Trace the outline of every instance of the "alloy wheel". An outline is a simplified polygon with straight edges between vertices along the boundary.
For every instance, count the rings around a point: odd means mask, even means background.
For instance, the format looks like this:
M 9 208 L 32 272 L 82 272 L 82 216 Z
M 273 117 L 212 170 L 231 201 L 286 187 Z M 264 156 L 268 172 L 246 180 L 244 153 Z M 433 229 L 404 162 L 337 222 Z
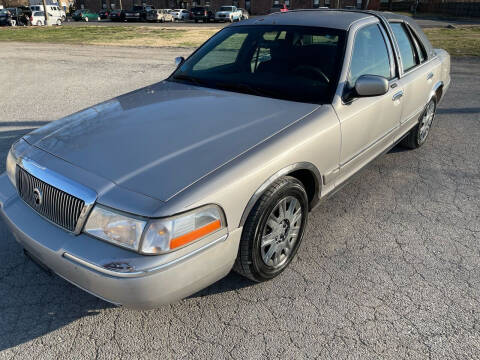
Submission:
M 418 134 L 418 141 L 419 143 L 423 143 L 426 139 L 428 135 L 434 119 L 435 113 L 435 103 L 432 99 L 428 104 L 424 114 L 420 122 L 420 126 Z
M 263 230 L 260 243 L 261 257 L 265 265 L 274 268 L 281 267 L 288 259 L 291 254 L 295 244 L 299 236 L 303 213 L 300 202 L 294 196 L 289 196 L 280 200 L 269 215 Z

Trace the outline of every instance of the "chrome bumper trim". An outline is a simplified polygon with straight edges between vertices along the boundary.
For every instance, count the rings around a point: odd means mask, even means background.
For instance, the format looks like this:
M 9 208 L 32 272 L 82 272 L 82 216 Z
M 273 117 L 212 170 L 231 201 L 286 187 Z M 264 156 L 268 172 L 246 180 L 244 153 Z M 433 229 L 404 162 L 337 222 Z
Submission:
M 140 277 L 164 270 L 170 267 L 181 263 L 194 256 L 227 239 L 228 235 L 227 233 L 221 237 L 193 251 L 167 263 L 143 270 L 136 270 L 132 267 L 127 266 L 130 270 L 123 271 L 119 270 L 113 270 L 105 267 L 99 266 L 74 255 L 67 252 L 64 252 L 62 256 L 67 259 L 80 265 L 103 274 L 119 278 L 131 278 Z

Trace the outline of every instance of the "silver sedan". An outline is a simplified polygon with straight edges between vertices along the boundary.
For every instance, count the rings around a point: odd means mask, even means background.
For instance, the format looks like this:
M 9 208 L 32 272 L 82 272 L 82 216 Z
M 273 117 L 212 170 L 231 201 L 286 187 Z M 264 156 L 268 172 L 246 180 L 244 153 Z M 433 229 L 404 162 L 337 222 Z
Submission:
M 51 123 L 24 136 L 13 145 L 7 157 L 7 172 L 0 177 L 0 212 L 17 240 L 31 258 L 81 288 L 114 304 L 148 308 L 175 301 L 202 289 L 234 270 L 254 281 L 268 281 L 287 269 L 303 239 L 309 213 L 319 201 L 330 196 L 363 167 L 397 143 L 413 149 L 424 145 L 434 124 L 435 109 L 450 85 L 450 57 L 444 50 L 433 49 L 423 33 L 411 19 L 397 15 L 368 12 L 318 10 L 278 13 L 234 24 L 220 31 L 187 59 L 177 58 L 177 70 L 164 81 L 102 103 Z

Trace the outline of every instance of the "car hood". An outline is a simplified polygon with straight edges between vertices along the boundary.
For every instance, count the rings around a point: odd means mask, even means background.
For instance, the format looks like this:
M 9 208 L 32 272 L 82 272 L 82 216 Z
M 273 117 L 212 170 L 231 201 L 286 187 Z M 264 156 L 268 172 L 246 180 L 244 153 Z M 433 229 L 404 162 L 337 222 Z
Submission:
M 219 11 L 215 13 L 218 15 L 228 15 L 232 13 L 232 11 Z
M 23 137 L 29 143 L 76 166 L 109 180 L 117 185 L 162 201 L 166 201 L 196 181 L 315 110 L 319 105 L 293 102 L 200 87 L 165 81 L 110 100 L 51 123 Z

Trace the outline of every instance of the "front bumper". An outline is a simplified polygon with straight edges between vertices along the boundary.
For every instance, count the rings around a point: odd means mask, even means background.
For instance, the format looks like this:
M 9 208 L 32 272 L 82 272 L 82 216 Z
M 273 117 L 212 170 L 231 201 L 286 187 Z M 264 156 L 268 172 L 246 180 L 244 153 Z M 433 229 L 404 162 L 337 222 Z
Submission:
M 121 248 L 83 234 L 73 235 L 44 219 L 22 201 L 7 177 L 4 173 L 0 178 L 0 213 L 19 244 L 36 259 L 59 276 L 88 292 L 109 302 L 135 308 L 153 308 L 159 305 L 173 302 L 188 296 L 208 286 L 228 274 L 232 267 L 237 253 L 241 232 L 241 227 L 229 233 L 214 234 L 192 245 L 169 254 L 154 256 L 144 256 Z

